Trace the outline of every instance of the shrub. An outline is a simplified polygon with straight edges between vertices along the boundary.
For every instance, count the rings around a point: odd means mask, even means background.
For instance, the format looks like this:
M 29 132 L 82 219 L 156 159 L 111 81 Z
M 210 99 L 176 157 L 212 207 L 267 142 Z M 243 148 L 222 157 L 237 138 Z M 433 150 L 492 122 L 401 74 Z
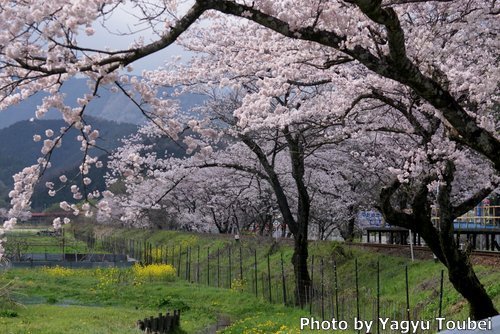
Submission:
M 57 299 L 53 297 L 48 297 L 50 298 L 47 298 L 46 302 L 49 304 L 55 304 L 59 301 Z
M 11 318 L 19 316 L 17 315 L 19 314 L 15 311 L 11 310 L 2 310 L 4 311 L 0 311 L 0 317 L 6 317 Z
M 136 282 L 151 281 L 173 281 L 176 276 L 176 269 L 172 265 L 164 264 L 158 264 L 144 265 L 135 264 L 132 269 L 134 277 Z
M 165 296 L 167 297 L 162 297 L 157 300 L 156 301 L 152 306 L 161 309 L 175 310 L 179 310 L 183 312 L 190 310 L 190 306 L 181 300 L 175 298 L 170 296 Z

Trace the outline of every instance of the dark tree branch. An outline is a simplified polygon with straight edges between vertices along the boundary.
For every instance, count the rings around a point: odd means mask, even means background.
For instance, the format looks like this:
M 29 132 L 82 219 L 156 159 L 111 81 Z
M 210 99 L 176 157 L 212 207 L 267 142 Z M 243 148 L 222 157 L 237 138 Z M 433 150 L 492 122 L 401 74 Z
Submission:
M 383 215 L 386 221 L 393 223 L 391 224 L 397 223 L 397 226 L 410 229 L 412 226 L 412 219 L 411 215 L 395 209 L 391 203 L 391 198 L 399 188 L 402 184 L 396 179 L 388 186 L 383 188 L 380 192 L 378 209 Z
M 349 0 L 374 22 L 382 25 L 386 28 L 389 45 L 389 56 L 382 58 L 375 57 L 367 48 L 357 45 L 349 49 L 343 46 L 347 37 L 333 32 L 310 27 L 291 29 L 288 23 L 270 15 L 264 13 L 252 7 L 225 0 L 197 0 L 204 4 L 207 9 L 213 9 L 224 13 L 246 18 L 290 38 L 299 39 L 315 42 L 335 49 L 342 52 L 355 59 L 372 71 L 384 77 L 395 80 L 413 89 L 418 95 L 426 100 L 443 114 L 448 121 L 460 134 L 469 147 L 483 154 L 493 162 L 497 171 L 500 171 L 500 141 L 487 131 L 479 127 L 476 122 L 453 97 L 448 90 L 444 89 L 439 83 L 422 73 L 416 64 L 411 61 L 406 55 L 405 36 L 396 12 L 391 8 L 384 8 L 380 0 Z
M 486 188 L 481 189 L 474 194 L 465 201 L 453 207 L 452 211 L 452 215 L 455 217 L 459 217 L 459 216 L 463 215 L 474 208 L 476 206 L 493 191 L 495 187 L 491 186 Z

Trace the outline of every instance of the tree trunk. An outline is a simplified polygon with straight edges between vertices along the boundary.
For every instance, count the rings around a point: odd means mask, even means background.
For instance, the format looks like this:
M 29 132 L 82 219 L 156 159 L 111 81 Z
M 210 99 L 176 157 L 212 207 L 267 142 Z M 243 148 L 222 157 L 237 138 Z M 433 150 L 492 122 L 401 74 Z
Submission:
M 301 144 L 299 134 L 294 138 L 286 126 L 283 132 L 289 146 L 289 152 L 292 164 L 292 176 L 295 182 L 298 196 L 297 211 L 297 219 L 295 219 L 289 204 L 288 199 L 273 165 L 268 160 L 266 154 L 251 138 L 245 135 L 240 135 L 241 140 L 255 153 L 268 177 L 268 181 L 272 188 L 283 220 L 283 223 L 287 225 L 294 238 L 294 252 L 292 258 L 292 263 L 294 268 L 295 280 L 295 290 L 296 304 L 302 306 L 309 301 L 311 282 L 307 266 L 308 252 L 308 232 L 310 208 L 310 199 L 304 179 L 304 172 L 305 168 L 304 161 L 305 157 L 304 152 L 304 148 Z
M 439 230 L 433 226 L 431 218 L 431 207 L 427 197 L 428 193 L 427 183 L 423 181 L 411 204 L 412 208 L 411 213 L 407 213 L 394 209 L 390 202 L 391 197 L 399 187 L 399 182 L 395 182 L 389 187 L 383 189 L 380 198 L 380 208 L 386 221 L 392 225 L 410 229 L 414 232 L 419 234 L 437 257 L 447 268 L 450 281 L 454 287 L 467 301 L 470 307 L 470 318 L 478 320 L 498 315 L 491 299 L 477 277 L 466 253 L 460 250 L 454 239 L 454 227 L 453 222 L 457 214 L 450 202 L 451 182 L 453 169 L 445 174 L 445 183 L 440 186 L 438 199 L 440 214 Z
M 467 254 L 459 250 L 453 238 L 453 233 L 444 233 L 444 231 L 438 231 L 429 229 L 425 230 L 418 228 L 413 232 L 419 233 L 429 247 L 443 264 L 447 267 L 449 280 L 457 291 L 469 302 L 470 312 L 469 312 L 471 319 L 479 320 L 498 315 L 498 311 L 496 310 L 490 297 L 477 277 Z M 430 223 L 425 224 L 430 226 Z
M 449 278 L 455 289 L 468 301 L 470 308 L 470 317 L 475 320 L 479 320 L 498 315 L 498 312 L 495 308 L 491 299 L 477 277 L 471 264 L 466 254 L 457 249 L 454 256 L 451 259 L 447 257 Z
M 346 242 L 353 242 L 354 238 L 354 237 L 355 217 L 350 217 L 346 225 L 340 231 L 342 237 L 343 237 Z
M 307 266 L 308 252 L 308 247 L 307 232 L 305 235 L 302 233 L 296 233 L 294 236 L 294 252 L 292 258 L 292 263 L 294 268 L 295 280 L 295 304 L 302 307 L 309 301 L 310 295 L 311 281 L 308 270 Z
M 281 236 L 282 240 L 284 238 L 286 238 L 286 226 L 283 222 L 280 226 L 281 232 Z
M 498 311 L 495 308 L 491 299 L 477 277 L 469 258 L 469 251 L 463 251 L 459 249 L 459 245 L 455 242 L 454 235 L 454 220 L 463 212 L 479 203 L 485 193 L 481 190 L 474 196 L 465 201 L 466 205 L 460 209 L 452 205 L 451 199 L 452 185 L 454 178 L 455 166 L 452 161 L 447 161 L 443 176 L 443 181 L 440 185 L 437 200 L 439 207 L 440 226 L 439 237 L 441 249 L 445 260 L 444 264 L 448 267 L 449 278 L 456 290 L 463 295 L 468 302 L 470 307 L 470 317 L 476 320 L 480 320 L 486 318 L 498 315 Z

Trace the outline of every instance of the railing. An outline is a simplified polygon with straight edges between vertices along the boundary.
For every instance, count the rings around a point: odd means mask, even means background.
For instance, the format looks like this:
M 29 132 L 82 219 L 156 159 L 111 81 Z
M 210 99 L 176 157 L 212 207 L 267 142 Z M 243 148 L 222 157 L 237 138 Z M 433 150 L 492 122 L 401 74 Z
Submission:
M 471 227 L 480 226 L 489 227 L 487 226 L 496 227 L 500 227 L 500 205 L 495 205 L 493 206 L 477 206 L 472 210 L 461 216 L 455 219 L 455 223 L 461 224 L 461 227 Z M 437 225 L 439 221 L 439 208 L 432 208 L 432 221 Z
M 174 310 L 173 315 L 167 312 L 164 316 L 161 312 L 158 317 L 152 317 L 154 316 L 137 321 L 138 328 L 146 333 L 162 334 L 166 334 L 171 333 L 179 327 L 180 323 L 180 310 Z

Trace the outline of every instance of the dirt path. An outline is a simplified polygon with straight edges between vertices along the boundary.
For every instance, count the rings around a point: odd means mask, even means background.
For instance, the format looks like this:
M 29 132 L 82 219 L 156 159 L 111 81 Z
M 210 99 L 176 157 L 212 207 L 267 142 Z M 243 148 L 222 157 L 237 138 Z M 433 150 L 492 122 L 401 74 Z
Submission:
M 221 330 L 227 327 L 231 324 L 230 318 L 226 315 L 219 315 L 216 323 L 205 329 L 197 333 L 200 334 L 213 334 L 217 333 L 218 330 Z

